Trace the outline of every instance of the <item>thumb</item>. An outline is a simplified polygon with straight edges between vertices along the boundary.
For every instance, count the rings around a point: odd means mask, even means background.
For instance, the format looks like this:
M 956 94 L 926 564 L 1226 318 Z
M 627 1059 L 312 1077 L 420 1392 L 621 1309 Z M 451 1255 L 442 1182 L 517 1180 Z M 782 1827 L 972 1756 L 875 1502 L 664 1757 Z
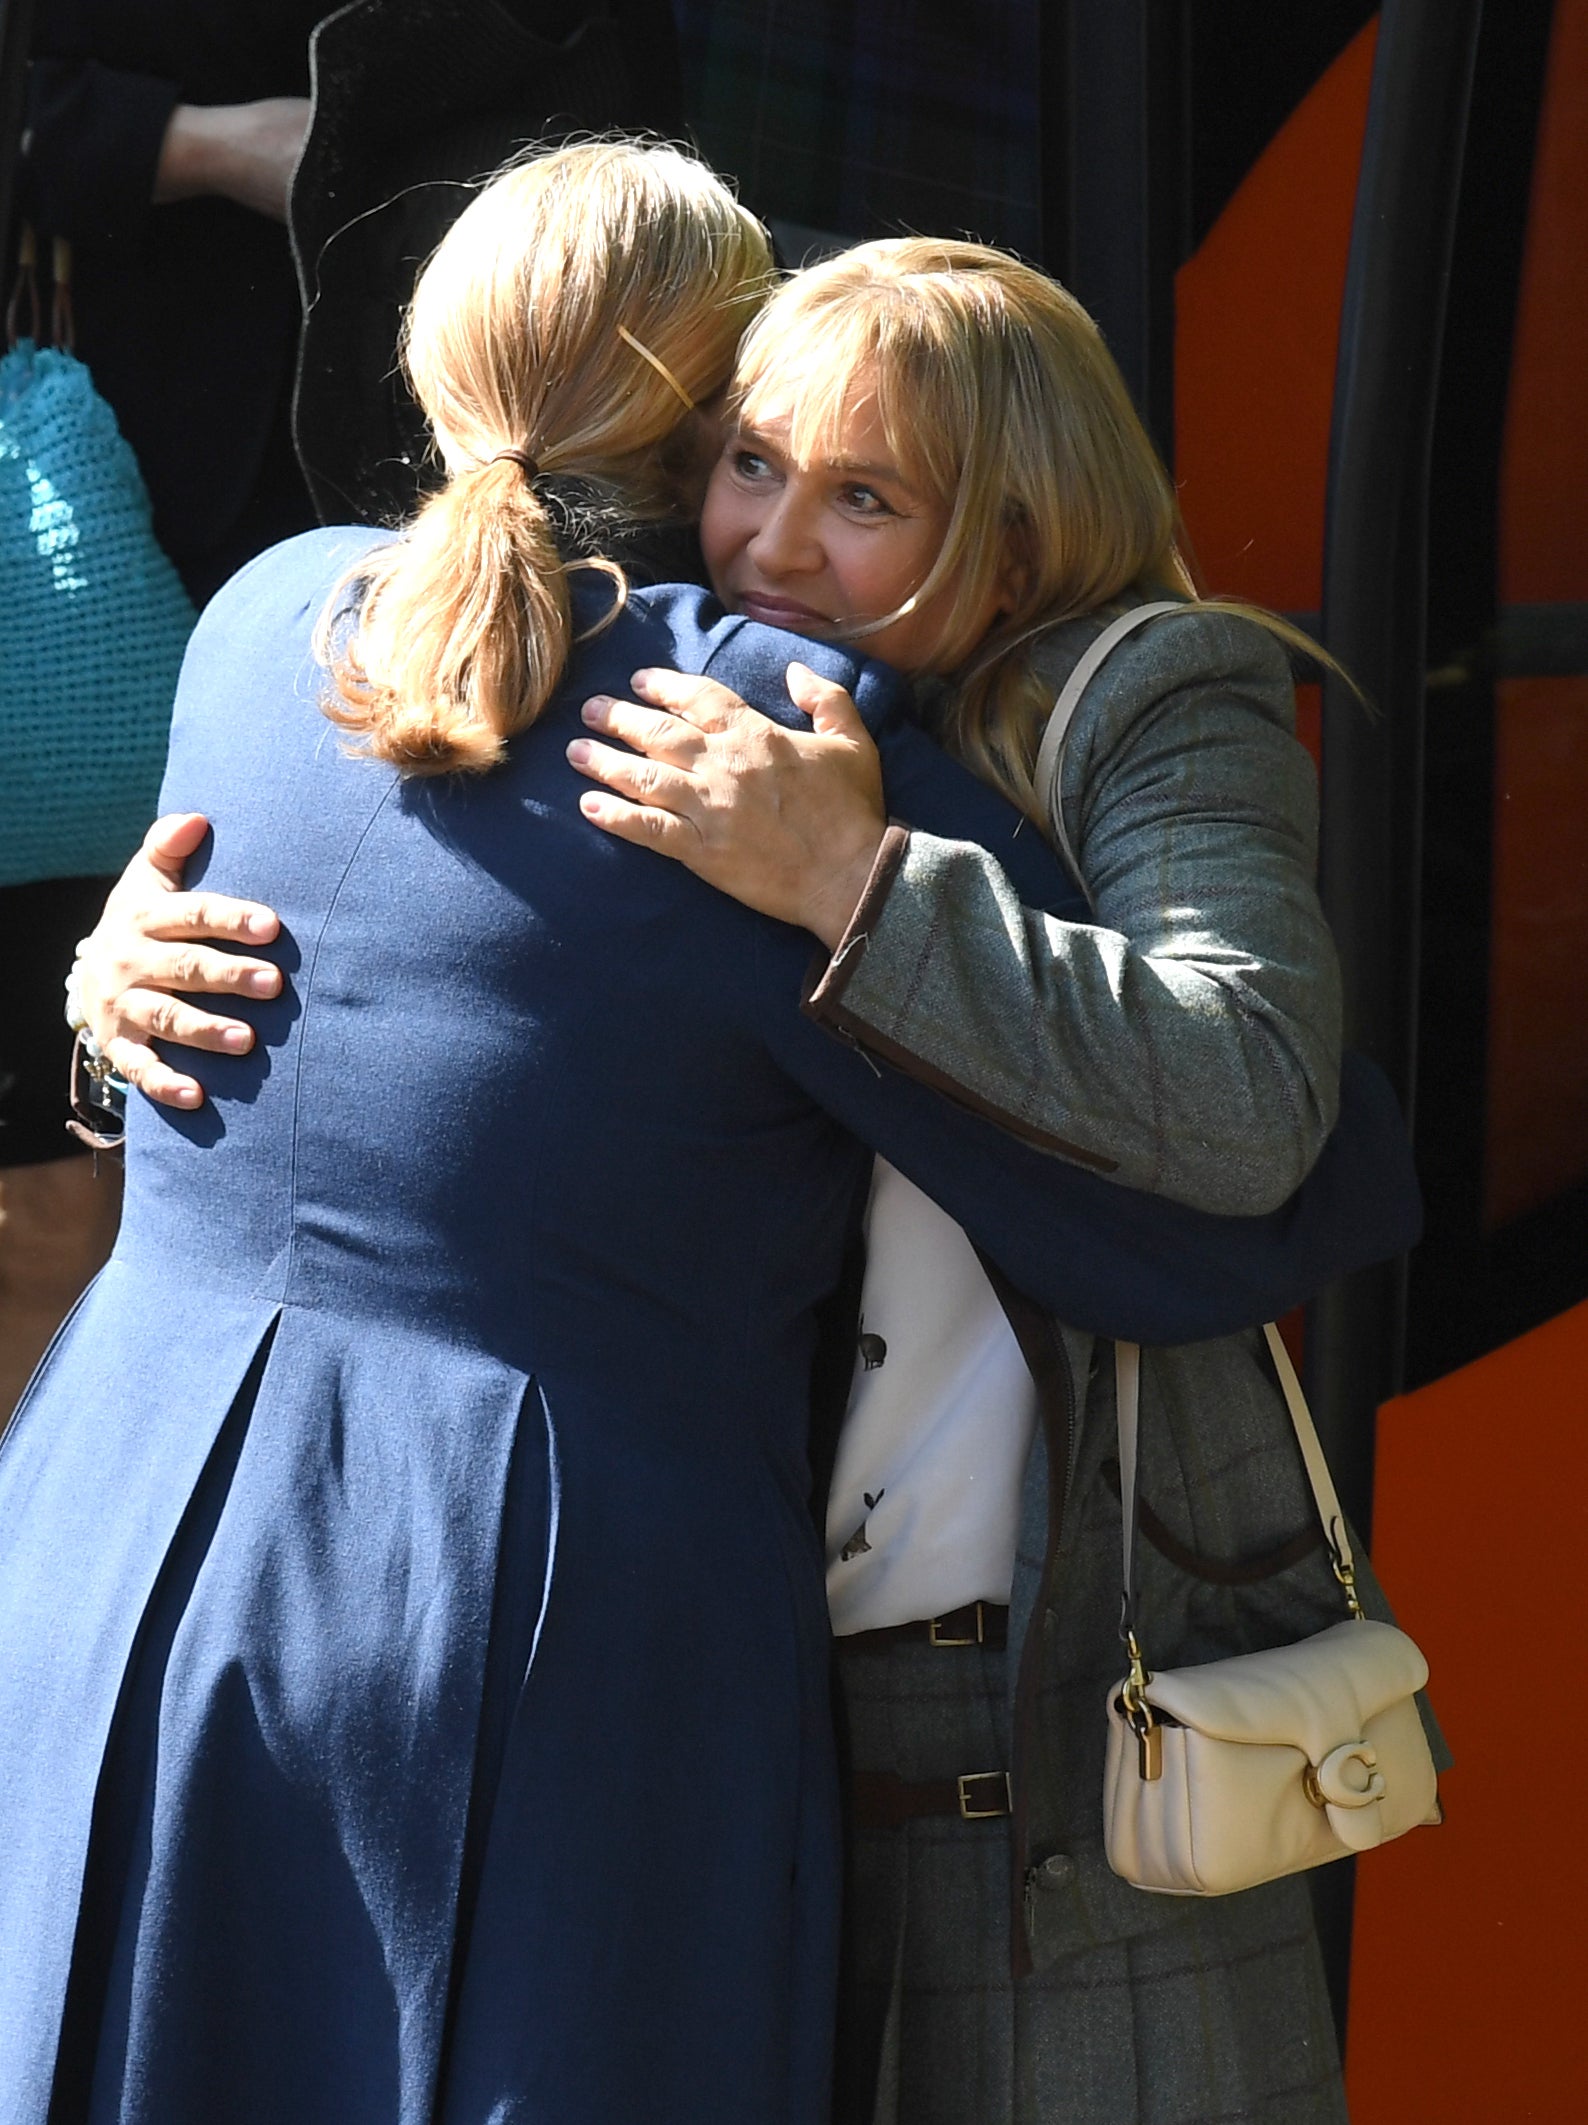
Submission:
M 847 738 L 852 741 L 869 742 L 869 734 L 850 694 L 836 683 L 822 678 L 808 666 L 800 662 L 791 662 L 786 669 L 786 683 L 790 697 L 796 707 L 811 717 L 814 728 L 818 734 Z
M 181 890 L 183 882 L 183 865 L 198 848 L 209 828 L 206 815 L 190 813 L 161 816 L 146 831 L 141 852 L 161 875 L 171 891 Z

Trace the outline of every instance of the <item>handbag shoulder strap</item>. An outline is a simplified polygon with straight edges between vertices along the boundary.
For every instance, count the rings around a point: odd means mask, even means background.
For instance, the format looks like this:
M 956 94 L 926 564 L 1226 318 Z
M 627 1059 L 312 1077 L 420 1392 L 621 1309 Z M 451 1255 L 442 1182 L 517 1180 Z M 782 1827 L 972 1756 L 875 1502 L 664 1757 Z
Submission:
M 1034 780 L 1048 815 L 1053 838 L 1078 884 L 1085 888 L 1063 818 L 1060 785 L 1063 750 L 1079 703 L 1095 674 L 1121 640 L 1158 616 L 1187 610 L 1182 600 L 1159 600 L 1135 607 L 1115 619 L 1088 645 L 1066 681 L 1051 712 L 1038 751 Z
M 1361 1614 L 1354 1589 L 1354 1557 L 1332 1477 L 1299 1380 L 1277 1327 L 1267 1322 L 1263 1332 L 1304 1463 L 1315 1504 L 1335 1568 L 1353 1615 Z M 1139 1509 L 1138 1437 L 1141 1351 L 1137 1344 L 1119 1341 L 1115 1345 L 1116 1411 L 1122 1507 L 1122 1563 L 1126 1621 L 1134 1629 L 1136 1540 Z

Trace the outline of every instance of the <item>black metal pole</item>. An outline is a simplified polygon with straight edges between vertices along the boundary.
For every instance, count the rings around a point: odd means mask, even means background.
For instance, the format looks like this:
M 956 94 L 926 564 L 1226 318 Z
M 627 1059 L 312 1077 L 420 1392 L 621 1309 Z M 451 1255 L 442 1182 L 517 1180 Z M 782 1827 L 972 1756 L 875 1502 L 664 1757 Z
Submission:
M 1411 1121 L 1419 943 L 1429 467 L 1444 317 L 1482 0 L 1383 0 L 1341 319 L 1331 438 L 1325 538 L 1322 640 L 1371 696 L 1370 715 L 1338 680 L 1324 688 L 1321 874 L 1323 898 L 1343 959 L 1346 1042 L 1370 1053 L 1386 1070 Z M 1405 1323 L 1405 1264 L 1392 1264 L 1345 1281 L 1310 1308 L 1305 1345 L 1308 1396 L 1346 1509 L 1364 1536 L 1370 1523 L 1376 1410 L 1401 1382 Z M 1353 1892 L 1351 1869 L 1343 1865 L 1320 1871 L 1313 1886 L 1337 2016 L 1344 2028 Z
M 1173 456 L 1174 276 L 1189 247 L 1187 0 L 1070 0 L 1045 7 L 1042 15 L 1044 260 L 1095 316 L 1157 446 L 1170 464 Z
M 1482 0 L 1387 0 L 1382 10 L 1341 323 L 1331 442 L 1324 559 L 1323 642 L 1369 693 L 1371 714 L 1336 680 L 1324 687 L 1321 879 L 1324 903 L 1340 948 L 1344 976 L 1346 1040 L 1382 1064 L 1409 1114 L 1414 1080 L 1421 837 L 1429 464 L 1447 287 Z M 1351 1280 L 1316 1305 L 1307 1338 L 1309 1390 L 1344 1502 L 1365 1529 L 1370 1509 L 1373 1418 L 1378 1402 L 1399 1386 L 1403 1321 L 1401 1274 L 1391 1269 Z
M 10 256 L 10 238 L 15 204 L 17 167 L 25 110 L 28 60 L 31 46 L 34 0 L 0 0 L 0 265 Z

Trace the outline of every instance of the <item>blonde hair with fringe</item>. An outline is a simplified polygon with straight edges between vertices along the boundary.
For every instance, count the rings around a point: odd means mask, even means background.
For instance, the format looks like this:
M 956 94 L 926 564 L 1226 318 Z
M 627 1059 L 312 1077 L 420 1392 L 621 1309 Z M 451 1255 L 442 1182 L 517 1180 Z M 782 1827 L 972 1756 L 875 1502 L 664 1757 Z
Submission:
M 532 724 L 562 677 L 573 644 L 567 573 L 532 473 L 591 481 L 631 519 L 663 518 L 676 508 L 664 447 L 697 404 L 724 385 L 741 335 L 768 290 L 773 266 L 764 229 L 700 161 L 671 147 L 611 139 L 569 146 L 508 168 L 487 184 L 454 224 L 421 274 L 406 320 L 402 361 L 435 434 L 449 476 L 398 540 L 362 559 L 336 589 L 322 621 L 318 648 L 336 691 L 325 712 L 369 753 L 412 775 L 487 769 L 500 762 L 508 739 Z M 498 453 L 523 453 L 530 468 Z
M 952 682 L 937 728 L 946 745 L 1032 817 L 1044 820 L 1033 772 L 1053 693 L 1036 671 L 1037 646 L 1053 626 L 1118 602 L 1169 595 L 1245 616 L 1314 659 L 1322 655 L 1308 637 L 1275 615 L 1234 601 L 1200 599 L 1184 556 L 1185 539 L 1173 487 L 1092 318 L 1062 285 L 1006 254 L 979 244 L 908 237 L 860 245 L 784 284 L 744 338 L 731 397 L 732 415 L 749 423 L 788 418 L 791 456 L 806 463 L 842 456 L 844 422 L 858 395 L 873 396 L 890 451 L 905 477 L 949 510 L 945 540 L 927 577 L 902 608 L 844 632 L 863 649 L 866 636 L 943 594 L 943 614 L 925 666 Z M 977 618 L 997 585 L 1012 590 L 1012 606 L 978 634 Z

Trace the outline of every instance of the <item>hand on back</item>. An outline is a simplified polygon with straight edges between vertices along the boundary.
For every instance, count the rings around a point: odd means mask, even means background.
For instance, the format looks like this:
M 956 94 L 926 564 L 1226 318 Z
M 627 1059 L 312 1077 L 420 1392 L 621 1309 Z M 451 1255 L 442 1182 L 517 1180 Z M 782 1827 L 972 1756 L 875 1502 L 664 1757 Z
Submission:
M 185 814 L 157 819 L 114 887 L 96 928 L 78 949 L 77 990 L 90 1030 L 121 1075 L 158 1103 L 191 1110 L 204 1102 L 198 1081 L 169 1067 L 149 1045 L 155 1037 L 212 1052 L 243 1053 L 253 1045 L 253 1030 L 243 1021 L 213 1014 L 181 999 L 194 994 L 270 997 L 281 989 L 281 972 L 268 962 L 206 947 L 214 940 L 263 945 L 278 935 L 279 921 L 269 908 L 215 894 L 183 890 L 183 868 L 208 829 L 203 815 Z
M 879 757 L 848 693 L 798 664 L 789 666 L 790 696 L 814 721 L 811 732 L 791 730 L 760 714 L 714 681 L 662 671 L 636 675 L 635 688 L 651 706 L 599 697 L 585 707 L 588 725 L 634 750 L 584 739 L 570 750 L 577 767 L 605 786 L 582 799 L 584 814 L 603 830 L 677 859 L 712 885 L 765 914 L 810 930 L 831 950 L 839 942 L 865 887 L 886 827 Z M 249 1025 L 186 1000 L 198 996 L 266 998 L 280 992 L 280 970 L 237 949 L 270 942 L 280 929 L 274 912 L 260 904 L 183 888 L 183 868 L 208 829 L 202 814 L 157 820 L 113 889 L 97 927 L 80 947 L 77 989 L 91 1031 L 122 1076 L 157 1103 L 190 1110 L 204 1103 L 201 1084 L 157 1055 L 154 1040 L 220 1053 L 246 1053 L 255 1038 Z
M 713 680 L 664 670 L 637 673 L 632 684 L 647 706 L 599 696 L 584 705 L 587 725 L 633 749 L 627 752 L 593 740 L 575 740 L 568 757 L 579 770 L 605 786 L 580 800 L 585 815 L 606 832 L 673 857 L 719 890 L 763 913 L 812 931 L 831 951 L 841 939 L 869 876 L 887 826 L 879 756 L 848 693 L 796 662 L 788 667 L 789 696 L 814 722 L 811 732 L 792 730 L 764 716 Z

